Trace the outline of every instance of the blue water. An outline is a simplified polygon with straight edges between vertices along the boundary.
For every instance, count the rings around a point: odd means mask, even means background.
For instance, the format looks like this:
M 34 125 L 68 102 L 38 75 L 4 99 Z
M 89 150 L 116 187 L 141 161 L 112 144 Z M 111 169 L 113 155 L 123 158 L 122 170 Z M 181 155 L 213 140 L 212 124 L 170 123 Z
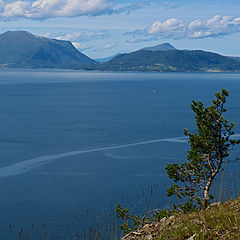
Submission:
M 159 190 L 152 207 L 167 207 L 170 201 L 164 196 L 168 183 L 164 168 L 167 162 L 180 162 L 185 159 L 188 146 L 183 135 L 183 128 L 194 129 L 194 116 L 190 109 L 190 104 L 193 99 L 209 104 L 215 93 L 224 87 L 231 92 L 227 105 L 228 111 L 225 117 L 236 123 L 235 130 L 236 134 L 240 134 L 240 74 L 198 73 L 108 73 L 65 71 L 6 71 L 0 71 L 0 214 L 0 239 L 16 239 L 21 228 L 25 230 L 33 224 L 43 232 L 48 231 L 65 239 L 73 231 L 82 232 L 102 210 L 107 211 L 119 201 L 134 205 L 152 185 L 158 184 Z M 89 220 L 81 216 L 87 213 Z

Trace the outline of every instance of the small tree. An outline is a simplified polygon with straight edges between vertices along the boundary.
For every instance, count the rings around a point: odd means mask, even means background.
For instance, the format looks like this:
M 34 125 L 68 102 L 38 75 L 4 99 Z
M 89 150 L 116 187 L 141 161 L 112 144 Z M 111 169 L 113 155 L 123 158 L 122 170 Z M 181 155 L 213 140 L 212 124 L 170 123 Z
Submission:
M 226 98 L 229 94 L 228 90 L 222 89 L 222 91 L 215 94 L 216 99 L 212 101 L 212 105 L 208 107 L 204 107 L 203 103 L 193 101 L 191 107 L 195 114 L 195 120 L 197 129 L 197 133 L 189 133 L 187 129 L 184 130 L 184 134 L 188 137 L 188 141 L 190 144 L 190 149 L 188 153 L 187 161 L 182 164 L 167 164 L 166 170 L 169 177 L 177 183 L 170 187 L 167 191 L 168 196 L 177 195 L 179 198 L 187 196 L 201 204 L 203 209 L 204 209 L 208 206 L 210 198 L 210 188 L 217 174 L 223 170 L 224 162 L 229 162 L 226 158 L 229 154 L 230 148 L 237 144 L 239 144 L 240 142 L 230 138 L 234 133 L 232 130 L 234 126 L 234 123 L 229 123 L 222 115 L 227 111 L 224 106 L 226 102 Z M 179 182 L 182 184 L 177 184 Z

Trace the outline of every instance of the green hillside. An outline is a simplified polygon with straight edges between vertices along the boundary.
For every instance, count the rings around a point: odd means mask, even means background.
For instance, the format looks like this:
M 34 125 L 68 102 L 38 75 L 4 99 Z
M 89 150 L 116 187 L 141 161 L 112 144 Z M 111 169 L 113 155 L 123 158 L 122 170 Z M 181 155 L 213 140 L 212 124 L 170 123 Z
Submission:
M 181 50 L 159 51 L 152 51 L 141 50 L 131 53 L 118 55 L 107 63 L 96 64 L 87 68 L 91 70 L 118 71 L 142 71 L 165 72 L 208 72 L 215 71 L 213 72 L 232 71 L 240 71 L 240 62 L 230 58 L 215 53 L 198 50 L 193 51 Z

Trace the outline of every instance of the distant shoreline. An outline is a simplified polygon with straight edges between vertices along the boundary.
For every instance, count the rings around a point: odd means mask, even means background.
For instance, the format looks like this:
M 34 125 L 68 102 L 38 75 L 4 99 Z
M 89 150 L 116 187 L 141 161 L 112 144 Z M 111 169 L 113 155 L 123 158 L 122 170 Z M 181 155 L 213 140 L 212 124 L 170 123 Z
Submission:
M 239 74 L 240 72 L 240 71 L 219 71 L 215 70 L 203 71 L 120 71 L 100 70 L 91 70 L 83 69 L 63 68 L 10 68 L 0 67 L 0 72 L 15 72 L 19 71 L 28 72 L 26 71 L 33 72 L 78 72 L 106 73 L 157 73 L 161 74 L 164 73 L 175 74 L 173 73 L 181 74 L 188 73 L 209 74 L 213 73 L 214 74 L 221 74 L 225 73 L 234 74 Z

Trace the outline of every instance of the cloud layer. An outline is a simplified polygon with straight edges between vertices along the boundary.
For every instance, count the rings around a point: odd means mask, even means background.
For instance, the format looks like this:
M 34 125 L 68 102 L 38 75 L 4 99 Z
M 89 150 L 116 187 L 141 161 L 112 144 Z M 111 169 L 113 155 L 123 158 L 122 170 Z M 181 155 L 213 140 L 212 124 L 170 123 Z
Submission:
M 100 40 L 108 38 L 111 36 L 109 32 L 107 31 L 92 31 L 88 30 L 90 31 L 75 32 L 64 34 L 65 35 L 54 36 L 43 34 L 47 37 L 53 37 L 59 40 L 77 41 L 85 42 L 85 41 Z
M 48 38 L 52 38 L 56 39 L 61 40 L 71 41 L 74 46 L 80 50 L 83 51 L 91 48 L 91 44 L 88 43 L 96 43 L 96 41 L 101 40 L 109 39 L 111 36 L 110 32 L 106 30 L 93 31 L 89 30 L 87 31 L 82 31 L 55 35 L 57 34 L 52 34 L 49 32 L 42 33 L 41 35 Z M 107 47 L 105 48 L 109 48 L 111 47 Z
M 53 17 L 71 17 L 85 15 L 98 15 L 112 11 L 112 4 L 107 0 L 47 0 L 25 1 L 15 1 L 4 4 L 2 0 L 0 0 L 0 16 L 3 18 L 18 18 L 37 19 L 41 19 Z
M 145 34 L 153 36 L 157 38 L 166 38 L 175 39 L 188 38 L 192 39 L 205 38 L 214 37 L 232 34 L 240 31 L 240 17 L 236 17 L 224 16 L 217 15 L 212 18 L 204 21 L 199 19 L 189 22 L 185 22 L 176 18 L 171 18 L 163 22 L 159 21 L 154 22 L 150 27 L 146 29 Z
M 128 4 L 116 5 L 115 0 L 37 0 L 33 1 L 29 0 L 17 0 L 5 3 L 1 0 L 0 1 L 0 18 L 6 19 L 10 19 L 14 18 L 16 19 L 20 18 L 31 19 L 42 19 L 58 17 L 74 17 L 86 15 L 95 16 L 103 14 L 109 14 L 126 12 L 127 13 L 144 7 L 149 2 L 144 2 Z

